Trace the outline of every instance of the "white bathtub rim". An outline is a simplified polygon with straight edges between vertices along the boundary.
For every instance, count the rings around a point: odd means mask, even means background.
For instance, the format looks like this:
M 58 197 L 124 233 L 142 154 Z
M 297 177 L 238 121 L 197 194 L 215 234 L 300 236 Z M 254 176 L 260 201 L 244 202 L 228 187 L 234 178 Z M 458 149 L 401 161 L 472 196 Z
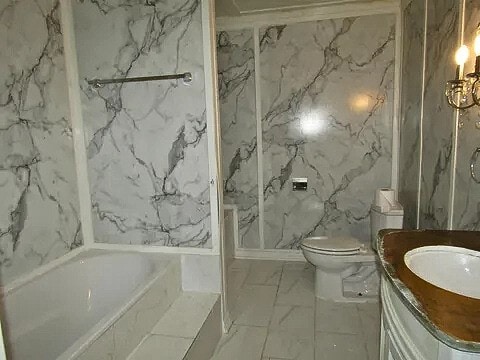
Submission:
M 39 267 L 27 274 L 23 275 L 12 281 L 0 287 L 0 299 L 12 293 L 18 289 L 24 286 L 49 272 L 71 261 L 80 255 L 89 251 L 83 246 L 81 246 L 60 257 L 46 264 Z
M 137 302 L 143 297 L 147 291 L 151 289 L 154 283 L 162 276 L 163 276 L 171 264 L 170 262 L 160 269 L 156 268 L 154 272 L 150 275 L 141 288 L 136 289 L 135 293 L 124 303 L 118 308 L 108 313 L 100 319 L 93 327 L 89 329 L 87 333 L 83 335 L 79 338 L 58 357 L 57 360 L 67 360 L 75 358 L 81 354 L 95 341 L 103 334 L 132 307 Z M 139 252 L 132 252 L 137 254 Z
M 70 261 L 81 254 L 93 251 L 124 252 L 158 254 L 165 254 L 169 256 L 176 255 L 219 255 L 219 252 L 211 248 L 199 248 L 187 247 L 165 246 L 137 245 L 100 243 L 96 242 L 90 246 L 82 245 L 62 256 L 38 267 L 28 273 L 21 275 L 17 278 L 12 280 L 5 284 L 0 286 L 0 298 L 7 295 L 16 289 L 34 280 L 38 277 Z

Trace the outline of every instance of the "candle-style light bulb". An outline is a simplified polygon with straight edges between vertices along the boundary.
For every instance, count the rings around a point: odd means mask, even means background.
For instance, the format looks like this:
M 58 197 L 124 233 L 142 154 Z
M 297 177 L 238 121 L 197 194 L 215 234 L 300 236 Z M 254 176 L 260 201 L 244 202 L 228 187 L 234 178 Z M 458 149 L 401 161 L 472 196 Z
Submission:
M 465 45 L 461 45 L 463 46 L 460 46 L 455 55 L 455 60 L 457 64 L 458 65 L 462 66 L 463 65 L 467 62 L 469 56 L 469 52 L 470 52 L 467 46 Z
M 476 74 L 480 74 L 480 28 L 477 32 L 474 42 L 474 49 L 476 57 L 475 66 L 475 72 Z
M 469 50 L 467 46 L 463 45 L 458 48 L 458 49 L 455 54 L 455 60 L 457 65 L 456 72 L 456 80 L 460 80 L 460 77 L 463 76 L 464 70 L 464 66 L 468 59 L 469 55 Z
M 476 37 L 474 41 L 474 48 L 475 54 L 476 56 L 480 56 L 480 29 L 477 33 Z

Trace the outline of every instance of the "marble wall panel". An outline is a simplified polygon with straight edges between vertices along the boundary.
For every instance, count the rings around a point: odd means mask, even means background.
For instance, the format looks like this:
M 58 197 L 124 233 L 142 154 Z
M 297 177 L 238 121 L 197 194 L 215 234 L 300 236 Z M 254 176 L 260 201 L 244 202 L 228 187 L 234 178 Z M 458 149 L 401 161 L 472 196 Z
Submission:
M 420 168 L 421 116 L 422 118 L 423 77 L 424 37 L 425 25 L 425 0 L 413 0 L 404 8 L 403 39 L 403 55 L 402 66 L 409 71 L 402 71 L 402 97 L 400 119 L 399 179 L 399 192 L 398 197 L 404 208 L 404 228 L 415 229 L 417 225 L 417 215 Z
M 234 204 L 238 207 L 239 221 L 239 246 L 243 248 L 256 248 L 260 247 L 259 240 L 258 185 L 257 134 L 255 80 L 255 61 L 254 54 L 253 29 L 238 31 L 222 31 L 217 34 L 217 49 L 219 84 L 220 115 L 222 143 L 222 160 L 224 184 L 224 202 L 230 204 Z
M 469 165 L 471 156 L 474 150 L 480 146 L 480 113 L 478 108 L 469 110 L 461 114 L 460 121 L 464 124 L 459 130 L 459 134 L 457 152 L 457 159 L 455 193 L 454 216 L 454 228 L 468 230 L 480 231 L 480 184 L 475 183 L 470 175 L 470 169 Z M 477 27 L 480 21 L 480 3 L 476 0 L 470 0 L 466 2 L 465 43 L 473 49 L 473 43 Z M 474 68 L 474 56 L 465 67 L 469 71 Z M 477 165 L 477 169 L 480 169 L 480 161 Z M 480 170 L 477 170 L 477 174 L 480 174 Z
M 209 180 L 205 103 L 203 50 L 200 0 L 174 1 L 141 1 L 87 0 L 74 2 L 75 29 L 83 105 L 83 115 L 86 131 L 88 162 L 93 211 L 95 241 L 106 243 L 201 247 L 211 247 Z M 187 86 L 180 81 L 169 81 L 108 85 L 96 91 L 86 84 L 85 79 L 156 75 L 183 72 L 193 73 L 193 82 Z
M 82 244 L 82 238 L 80 222 L 71 126 L 68 117 L 68 111 L 62 30 L 60 26 L 58 0 L 20 1 L 0 0 L 0 199 L 0 275 L 2 285 L 68 252 Z
M 455 76 L 455 64 L 452 59 L 458 44 L 458 30 L 459 2 L 455 0 L 443 0 L 437 1 L 429 0 L 427 14 L 427 27 L 424 102 L 423 140 L 421 192 L 420 207 L 420 228 L 446 229 L 448 222 L 448 212 L 452 151 L 452 134 L 454 127 L 454 110 L 448 106 L 444 93 L 445 82 Z
M 391 155 L 392 137 L 395 16 L 379 15 L 301 23 L 285 26 L 274 26 L 260 29 L 261 103 L 262 115 L 265 219 L 265 248 L 296 249 L 303 238 L 310 235 L 353 235 L 366 242 L 370 239 L 369 222 L 370 207 L 376 188 L 391 186 Z M 292 178 L 308 177 L 308 192 L 292 192 Z

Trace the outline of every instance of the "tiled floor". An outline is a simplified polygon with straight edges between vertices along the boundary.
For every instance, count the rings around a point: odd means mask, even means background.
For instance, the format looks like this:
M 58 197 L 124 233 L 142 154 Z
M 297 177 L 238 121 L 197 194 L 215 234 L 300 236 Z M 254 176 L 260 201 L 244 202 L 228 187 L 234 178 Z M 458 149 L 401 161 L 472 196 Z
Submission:
M 228 277 L 230 293 L 229 298 L 234 323 L 229 333 L 223 336 L 216 350 L 213 360 L 281 360 L 285 359 L 312 360 L 378 360 L 379 322 L 379 304 L 342 304 L 326 302 L 314 298 L 314 268 L 308 264 L 297 262 L 285 262 L 253 260 L 235 260 L 230 267 Z

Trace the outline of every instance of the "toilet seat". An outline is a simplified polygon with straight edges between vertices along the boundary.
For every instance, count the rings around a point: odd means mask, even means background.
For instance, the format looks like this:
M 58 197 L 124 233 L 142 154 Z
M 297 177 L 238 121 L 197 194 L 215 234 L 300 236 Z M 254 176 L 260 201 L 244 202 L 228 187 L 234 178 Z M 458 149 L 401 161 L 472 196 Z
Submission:
M 358 239 L 351 237 L 310 237 L 302 241 L 301 246 L 307 250 L 310 251 L 321 254 L 346 256 L 347 255 L 354 255 L 359 253 L 362 247 L 361 243 Z

